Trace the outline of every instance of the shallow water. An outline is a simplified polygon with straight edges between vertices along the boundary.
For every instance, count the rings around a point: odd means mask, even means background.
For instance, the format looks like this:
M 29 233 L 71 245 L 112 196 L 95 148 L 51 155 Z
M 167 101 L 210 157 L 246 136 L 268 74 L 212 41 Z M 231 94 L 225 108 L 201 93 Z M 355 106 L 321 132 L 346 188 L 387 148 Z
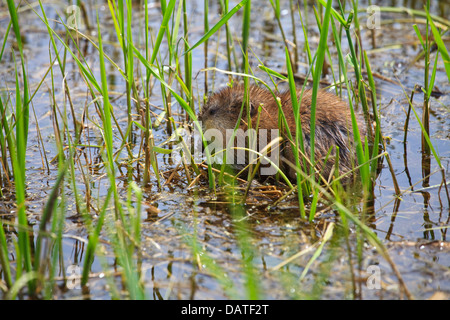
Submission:
M 381 26 L 374 32 L 378 51 L 373 50 L 368 30 L 362 32 L 363 47 L 367 50 L 372 70 L 381 76 L 376 78 L 383 134 L 390 139 L 387 147 L 402 194 L 400 200 L 396 200 L 391 174 L 385 160 L 377 180 L 372 214 L 366 222 L 384 243 L 412 295 L 417 298 L 428 298 L 440 291 L 446 298 L 450 298 L 450 245 L 446 236 L 450 217 L 449 204 L 444 190 L 438 190 L 442 179 L 435 160 L 431 157 L 429 172 L 433 173 L 426 184 L 422 183 L 423 175 L 420 128 L 413 115 L 409 124 L 407 144 L 402 141 L 408 104 L 401 87 L 393 82 L 401 83 L 409 96 L 413 88 L 423 80 L 423 60 L 412 63 L 419 51 L 412 23 L 398 22 Z M 260 279 L 261 291 L 266 299 L 313 298 L 340 299 L 344 298 L 393 299 L 404 297 L 400 292 L 397 279 L 389 265 L 368 242 L 362 248 L 361 272 L 351 275 L 348 256 L 357 271 L 357 230 L 353 229 L 348 246 L 341 228 L 335 227 L 333 237 L 301 282 L 299 278 L 312 255 L 312 250 L 282 267 L 276 267 L 292 255 L 315 246 L 331 223 L 341 224 L 338 214 L 326 209 L 311 224 L 300 219 L 295 195 L 272 207 L 277 190 L 263 198 L 255 191 L 246 205 L 235 209 L 245 214 L 255 252 L 251 260 Z M 179 175 L 159 191 L 154 184 L 144 190 L 141 255 L 143 276 L 148 299 L 225 299 L 231 296 L 207 271 L 207 267 L 194 259 L 182 231 L 196 232 L 199 244 L 235 285 L 234 297 L 245 298 L 245 275 L 242 270 L 242 252 L 237 240 L 232 210 L 221 197 L 213 198 L 204 183 L 189 189 L 182 170 Z M 33 100 L 34 115 L 30 112 L 30 132 L 27 155 L 27 194 L 29 223 L 34 227 L 36 237 L 42 209 L 56 180 L 57 166 L 53 162 L 48 169 L 42 159 L 44 152 L 49 160 L 57 155 L 51 116 L 51 83 L 48 77 Z M 260 1 L 252 3 L 251 48 L 267 67 L 284 71 L 284 51 L 280 33 L 269 4 Z M 431 140 L 439 155 L 448 181 L 450 177 L 450 90 L 443 66 L 440 61 L 435 84 L 442 94 L 439 98 L 432 98 L 430 120 Z M 32 93 L 49 67 L 49 40 L 45 25 L 27 8 L 20 17 Z M 92 266 L 89 287 L 83 291 L 77 288 L 56 290 L 55 299 L 110 299 L 105 272 L 119 272 L 105 231 L 102 236 L 105 257 L 97 257 Z M 72 191 L 67 191 L 67 206 L 64 237 L 64 264 L 60 263 L 60 269 L 81 266 L 86 251 L 87 233 L 81 218 L 76 213 Z M 72 59 L 68 59 L 67 74 L 76 114 L 80 115 L 90 102 L 90 97 Z M 117 71 L 111 66 L 108 75 L 115 116 L 126 124 L 125 83 Z M 14 106 L 14 65 L 10 48 L 15 41 L 11 34 L 1 63 L 0 94 L 10 97 Z M 106 53 L 118 63 L 122 62 L 121 48 L 115 45 L 113 22 L 105 5 L 99 8 Z M 203 35 L 203 2 L 189 1 L 191 44 Z M 224 31 L 217 44 L 217 35 L 209 40 L 209 65 L 226 70 Z M 199 46 L 193 53 L 195 95 L 201 100 L 204 93 L 203 46 Z M 92 166 L 90 187 L 94 198 L 104 197 L 109 184 L 102 168 Z M 3 187 L 5 200 L 0 203 L 0 216 L 14 220 L 15 207 L 7 187 Z M 81 40 L 85 57 L 96 73 L 98 55 L 89 42 Z M 54 67 L 56 100 L 61 110 L 65 104 L 59 68 Z M 208 72 L 210 92 L 226 84 L 228 78 L 225 74 Z M 80 152 L 80 164 L 93 163 L 99 159 L 99 149 L 91 148 Z M 150 3 L 151 32 L 156 33 L 160 23 L 159 3 Z M 431 11 L 442 17 L 450 16 L 449 3 L 435 1 Z M 157 84 L 150 99 L 155 113 L 160 114 L 163 101 Z M 281 11 L 287 38 L 293 37 L 287 1 Z M 381 287 L 371 288 L 367 282 L 371 265 L 380 273 Z M 0 5 L 0 34 L 4 34 L 9 17 L 3 1 Z M 57 19 L 55 11 L 64 12 L 64 5 L 49 3 L 44 6 L 49 18 Z M 160 155 L 159 162 L 162 171 L 174 169 L 175 165 L 168 155 Z M 88 123 L 89 143 L 100 144 L 100 135 L 94 125 Z M 379 4 L 403 6 L 421 9 L 421 2 L 385 1 Z M 229 23 L 236 37 L 240 37 L 241 11 Z M 155 130 L 156 144 L 164 142 L 168 137 L 164 124 Z M 219 5 L 210 3 L 210 26 L 218 20 Z M 318 42 L 318 30 L 312 27 L 308 32 L 310 44 L 315 48 Z M 424 96 L 418 91 L 414 97 L 414 105 L 420 115 Z M 253 55 L 250 59 L 255 76 L 266 77 L 257 67 L 258 61 Z M 116 179 L 121 194 L 125 199 L 127 185 L 125 179 Z M 381 21 L 409 17 L 402 14 L 383 14 Z M 184 118 L 178 105 L 174 104 L 175 120 L 180 122 Z M 87 191 L 78 174 L 77 186 L 82 195 Z M 17 237 L 10 226 L 4 228 L 12 242 Z M 304 41 L 299 26 L 296 30 L 300 49 Z M 356 194 L 354 199 L 349 199 L 357 209 L 362 207 Z M 91 105 L 87 109 L 92 120 L 98 117 Z M 136 10 L 136 31 L 142 21 Z M 94 21 L 94 10 L 88 10 L 90 21 Z M 300 50 L 300 61 L 306 61 L 306 54 Z M 299 73 L 304 73 L 307 67 L 300 63 Z M 38 129 L 44 142 L 44 151 L 38 137 Z M 352 287 L 352 276 L 356 278 L 357 289 Z M 313 15 L 311 10 L 308 17 L 313 26 Z M 320 290 L 317 283 L 327 283 Z M 61 26 L 54 24 L 55 29 L 62 31 Z M 163 40 L 162 50 L 168 50 Z M 365 0 L 359 6 L 367 7 Z

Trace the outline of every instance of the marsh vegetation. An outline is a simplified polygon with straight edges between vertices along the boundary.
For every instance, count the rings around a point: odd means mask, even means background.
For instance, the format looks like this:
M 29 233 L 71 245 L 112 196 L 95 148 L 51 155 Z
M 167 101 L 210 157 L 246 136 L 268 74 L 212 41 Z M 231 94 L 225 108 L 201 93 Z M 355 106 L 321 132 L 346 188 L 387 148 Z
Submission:
M 0 3 L 0 298 L 5 299 L 351 299 L 450 298 L 450 245 L 446 237 L 450 216 L 449 176 L 450 157 L 450 64 L 449 49 L 450 6 L 447 1 L 276 1 L 213 1 L 187 0 L 35 2 L 4 0 Z M 285 179 L 282 171 L 264 182 L 254 177 L 262 155 L 241 175 L 224 165 L 214 165 L 197 117 L 212 92 L 236 84 L 261 86 L 275 95 L 280 91 L 290 91 L 295 116 L 299 106 L 295 88 L 312 89 L 310 148 L 314 150 L 315 100 L 320 89 L 330 91 L 347 102 L 354 124 L 359 113 L 364 116 L 364 138 L 354 125 L 355 156 L 349 181 L 337 173 L 325 180 L 315 169 L 314 151 L 306 158 L 299 116 L 295 132 L 286 131 L 281 112 L 279 128 L 294 146 L 296 181 Z M 194 158 L 184 133 L 195 130 L 205 151 L 201 159 Z M 243 102 L 240 117 L 249 117 L 249 103 Z

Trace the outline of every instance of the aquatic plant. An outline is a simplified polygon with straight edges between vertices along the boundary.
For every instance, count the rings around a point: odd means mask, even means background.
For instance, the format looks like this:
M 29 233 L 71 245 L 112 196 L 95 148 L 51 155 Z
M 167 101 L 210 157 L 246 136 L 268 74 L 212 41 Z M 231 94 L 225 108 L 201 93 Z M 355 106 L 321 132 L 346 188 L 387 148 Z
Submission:
M 258 253 L 247 209 L 252 197 L 265 195 L 253 183 L 262 160 L 266 160 L 272 145 L 254 155 L 256 160 L 239 173 L 228 169 L 225 150 L 210 150 L 197 118 L 209 91 L 215 90 L 215 76 L 220 73 L 226 76 L 231 87 L 242 80 L 245 93 L 253 82 L 268 89 L 276 100 L 279 81 L 284 82 L 290 93 L 296 124 L 296 132 L 290 132 L 279 101 L 279 129 L 287 128 L 286 135 L 293 144 L 297 177 L 294 185 L 280 168 L 270 188 L 277 198 L 264 208 L 267 212 L 295 194 L 296 218 L 314 231 L 313 244 L 308 250 L 300 250 L 268 270 L 278 276 L 288 295 L 297 298 L 321 298 L 326 278 L 330 276 L 329 264 L 338 258 L 332 251 L 324 253 L 327 247 L 344 246 L 347 251 L 353 298 L 359 297 L 356 270 L 362 271 L 363 247 L 370 244 L 390 267 L 398 282 L 399 295 L 412 296 L 384 243 L 368 224 L 372 216 L 375 186 L 380 163 L 387 161 L 396 200 L 406 192 L 399 185 L 387 148 L 379 113 L 380 104 L 375 78 L 367 48 L 362 45 L 361 5 L 356 1 L 338 2 L 339 9 L 333 8 L 331 0 L 318 0 L 313 7 L 315 25 L 297 2 L 291 1 L 287 7 L 290 27 L 282 16 L 282 2 L 275 0 L 268 1 L 281 36 L 283 71 L 265 64 L 252 48 L 252 16 L 256 14 L 250 0 L 242 0 L 230 9 L 228 0 L 220 1 L 220 14 L 212 21 L 209 1 L 203 1 L 202 35 L 198 36 L 191 28 L 187 1 L 160 0 L 157 29 L 151 28 L 148 1 L 138 7 L 133 1 L 108 0 L 104 11 L 95 10 L 95 21 L 90 21 L 80 1 L 85 30 L 62 15 L 56 21 L 49 18 L 50 9 L 39 0 L 39 10 L 30 6 L 46 31 L 49 41 L 48 68 L 36 86 L 31 85 L 22 41 L 20 13 L 12 0 L 7 0 L 9 20 L 0 55 L 1 63 L 12 29 L 15 36 L 12 52 L 15 88 L 0 94 L 0 186 L 0 198 L 5 190 L 10 190 L 15 206 L 13 218 L 0 216 L 0 286 L 6 299 L 25 297 L 52 299 L 60 282 L 67 287 L 76 283 L 87 298 L 93 269 L 98 264 L 103 268 L 109 296 L 114 299 L 145 299 L 150 297 L 144 281 L 143 258 L 145 254 L 142 230 L 145 195 L 162 193 L 176 175 L 183 182 L 185 191 L 193 189 L 223 200 L 231 218 L 233 235 L 239 255 L 240 279 L 233 279 L 228 271 L 211 253 L 199 235 L 199 211 L 193 207 L 191 224 L 175 219 L 173 224 L 183 245 L 188 246 L 190 267 L 213 278 L 227 297 L 257 299 L 267 297 L 261 282 L 267 270 L 259 268 Z M 333 81 L 326 86 L 347 101 L 350 110 L 357 157 L 350 173 L 361 194 L 355 197 L 352 190 L 341 184 L 344 177 L 336 173 L 329 181 L 320 176 L 315 167 L 315 108 L 324 73 Z M 420 126 L 424 164 L 434 158 L 442 175 L 439 195 L 443 188 L 449 201 L 445 167 L 430 137 L 429 109 L 440 58 L 450 81 L 449 53 L 444 43 L 449 20 L 430 14 L 430 0 L 423 10 L 408 10 L 409 14 L 424 18 L 425 30 L 424 36 L 417 24 L 412 27 L 423 50 L 424 70 L 423 89 L 424 97 L 422 118 L 405 90 L 408 107 L 405 141 L 411 110 Z M 55 156 L 52 160 L 47 159 L 46 141 L 39 137 L 43 165 L 55 176 L 36 226 L 30 225 L 27 214 L 27 151 L 31 108 L 47 77 Z M 63 250 L 64 226 L 70 210 L 87 235 L 84 243 L 86 247 L 79 273 L 67 268 Z M 312 82 L 311 122 L 301 123 L 299 112 L 302 97 L 297 97 L 297 87 L 304 89 Z M 85 88 L 85 107 L 78 108 L 74 91 L 67 78 L 69 64 L 73 64 Z M 181 133 L 188 127 L 199 132 L 205 160 L 196 162 L 190 144 Z M 114 73 L 124 85 L 124 106 L 117 106 L 109 73 Z M 313 287 L 310 291 L 302 287 L 307 276 L 324 254 L 328 263 L 318 270 Z M 249 97 L 246 93 L 234 131 L 235 135 L 241 118 L 251 124 Z M 363 112 L 368 135 L 362 144 L 356 120 L 357 112 Z M 311 156 L 306 158 L 302 130 L 303 125 L 310 125 Z M 282 269 L 300 257 L 308 257 L 303 267 L 292 273 Z M 203 45 L 202 70 L 194 70 L 193 58 L 197 58 Z M 224 152 L 224 161 L 219 167 L 214 167 L 210 158 Z M 243 24 L 239 34 L 233 33 L 230 23 L 238 19 Z M 336 213 L 333 222 L 319 219 L 323 211 Z M 300 289 L 291 295 L 292 274 L 297 276 Z M 121 58 L 108 54 L 110 45 L 120 48 Z M 301 49 L 305 58 L 303 78 L 299 81 Z M 431 174 L 428 166 L 424 170 L 423 187 L 429 187 L 427 179 Z M 310 27 L 317 29 L 318 43 L 311 40 Z M 62 78 L 62 104 L 55 82 Z M 399 8 L 379 7 L 383 12 L 398 13 Z M 163 121 L 165 138 L 155 137 Z M 224 68 L 217 67 L 217 58 L 222 53 Z M 220 40 L 227 44 L 225 52 L 219 52 Z M 17 240 L 6 232 L 9 227 L 17 233 Z M 431 56 L 433 43 L 438 51 L 433 62 Z M 155 94 L 161 98 L 159 107 L 154 105 Z M 110 23 L 109 29 L 100 21 L 106 17 Z M 87 42 L 92 50 L 88 55 L 83 47 Z M 204 78 L 200 90 L 197 84 L 199 75 Z M 349 243 L 356 238 L 356 253 Z M 260 107 L 255 130 L 263 114 Z M 98 181 L 97 195 L 91 188 Z M 170 297 L 171 282 L 164 298 Z M 300 49 L 300 29 L 304 47 Z M 335 167 L 339 167 L 339 157 L 335 157 Z M 40 125 L 35 114 L 37 132 Z

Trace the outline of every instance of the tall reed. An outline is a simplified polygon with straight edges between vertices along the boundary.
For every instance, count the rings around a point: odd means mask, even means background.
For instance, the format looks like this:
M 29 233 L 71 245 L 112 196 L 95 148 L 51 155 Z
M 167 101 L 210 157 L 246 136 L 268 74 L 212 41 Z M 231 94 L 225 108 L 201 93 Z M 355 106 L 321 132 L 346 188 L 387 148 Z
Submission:
M 65 38 L 51 27 L 41 0 L 39 17 L 47 29 L 54 55 L 49 54 L 51 81 L 51 110 L 58 156 L 58 173 L 42 211 L 36 238 L 32 244 L 25 205 L 26 187 L 26 156 L 30 105 L 34 95 L 30 95 L 18 14 L 13 1 L 7 0 L 11 20 L 0 53 L 1 62 L 9 30 L 14 29 L 20 61 L 15 61 L 15 100 L 0 96 L 0 185 L 14 179 L 18 224 L 11 223 L 18 231 L 18 242 L 13 244 L 17 260 L 14 266 L 7 255 L 10 248 L 3 227 L 8 222 L 2 219 L 0 229 L 0 263 L 9 298 L 14 299 L 26 285 L 30 296 L 52 299 L 58 273 L 63 274 L 63 281 L 67 281 L 64 259 L 62 240 L 68 200 L 66 194 L 74 194 L 76 206 L 89 236 L 82 265 L 81 284 L 86 290 L 95 259 L 99 256 L 104 268 L 109 268 L 101 251 L 101 237 L 105 235 L 120 272 L 120 282 L 108 272 L 107 278 L 112 298 L 146 299 L 146 291 L 141 279 L 142 242 L 141 218 L 144 189 L 133 181 L 134 162 L 142 157 L 134 154 L 133 130 L 141 131 L 144 154 L 144 186 L 152 186 L 151 170 L 155 175 L 158 187 L 162 189 L 158 154 L 172 154 L 171 150 L 155 146 L 151 107 L 152 81 L 159 82 L 167 121 L 167 134 L 179 138 L 177 118 L 172 112 L 172 105 L 178 103 L 186 116 L 184 120 L 193 121 L 201 136 L 208 160 L 212 157 L 197 120 L 194 95 L 193 50 L 203 44 L 205 63 L 205 94 L 208 89 L 208 71 L 217 69 L 208 67 L 208 40 L 225 26 L 227 71 L 222 70 L 230 79 L 243 77 L 245 89 L 253 80 L 268 88 L 276 101 L 276 93 L 263 80 L 253 75 L 250 62 L 252 52 L 250 42 L 252 9 L 250 0 L 242 0 L 229 11 L 229 0 L 221 1 L 222 15 L 215 25 L 209 26 L 209 1 L 204 1 L 204 35 L 191 46 L 187 1 L 161 1 L 161 22 L 153 43 L 149 25 L 149 4 L 144 4 L 144 44 L 140 43 L 133 35 L 133 1 L 108 0 L 109 13 L 114 23 L 115 40 L 120 47 L 123 60 L 119 65 L 104 52 L 105 40 L 97 11 L 97 38 L 86 37 L 80 30 L 58 21 L 66 30 Z M 279 126 L 286 131 L 286 139 L 293 143 L 297 176 L 297 187 L 278 169 L 290 192 L 297 190 L 299 215 L 313 223 L 320 201 L 330 206 L 339 214 L 348 248 L 354 293 L 357 279 L 353 271 L 350 243 L 351 223 L 357 228 L 359 260 L 365 240 L 373 245 L 389 264 L 406 294 L 410 295 L 385 246 L 372 229 L 365 224 L 366 206 L 360 216 L 346 204 L 345 192 L 336 173 L 335 179 L 325 186 L 316 177 L 314 151 L 317 97 L 326 57 L 331 67 L 336 92 L 346 86 L 351 114 L 357 159 L 353 170 L 359 171 L 365 194 L 364 200 L 371 198 L 379 159 L 388 156 L 382 146 L 384 141 L 378 111 L 377 90 L 367 53 L 362 49 L 357 14 L 361 9 L 357 1 L 351 1 L 353 13 L 348 14 L 339 1 L 339 10 L 333 9 L 331 0 L 317 0 L 316 23 L 321 36 L 315 51 L 308 40 L 308 21 L 298 8 L 309 67 L 306 78 L 312 73 L 313 91 L 310 123 L 302 123 L 299 111 L 306 79 L 300 91 L 296 86 L 297 47 L 290 49 L 281 18 L 281 1 L 270 0 L 284 43 L 287 78 L 261 64 L 260 69 L 266 71 L 272 82 L 275 77 L 288 82 L 297 130 L 290 133 L 279 100 Z M 216 182 L 230 187 L 226 196 L 233 219 L 233 229 L 241 259 L 240 263 L 245 294 L 236 291 L 238 286 L 223 267 L 212 258 L 201 244 L 198 235 L 198 213 L 194 208 L 192 230 L 177 221 L 175 227 L 191 250 L 193 265 L 216 279 L 228 297 L 257 299 L 265 297 L 256 262 L 257 251 L 254 246 L 242 201 L 236 199 L 237 177 L 226 179 L 224 165 L 217 180 L 208 164 L 208 180 L 211 191 L 216 194 Z M 76 147 L 81 146 L 82 121 L 77 120 L 66 76 L 67 57 L 71 57 L 86 85 L 88 93 L 101 119 L 97 127 L 103 138 L 100 153 L 108 182 L 107 194 L 98 200 L 97 216 L 89 215 L 89 203 L 84 206 L 77 190 L 76 165 L 83 166 L 77 156 Z M 410 99 L 410 106 L 421 127 L 424 149 L 434 156 L 443 175 L 443 185 L 448 193 L 444 167 L 430 139 L 428 109 L 439 57 L 443 59 L 446 72 L 450 80 L 449 55 L 441 32 L 436 28 L 428 0 L 426 10 L 420 14 L 427 19 L 425 39 L 414 25 L 425 54 L 424 116 L 421 120 Z M 127 120 L 125 134 L 116 117 L 110 95 L 107 62 L 122 76 L 125 83 Z M 301 282 L 336 234 L 337 224 L 331 223 L 314 247 L 314 252 L 300 275 Z M 235 44 L 229 24 L 230 19 L 242 8 L 242 65 L 236 64 Z M 97 50 L 99 70 L 90 65 L 79 46 L 79 38 L 87 39 Z M 57 63 L 64 82 L 64 110 L 56 102 L 53 67 Z M 126 152 L 128 194 L 121 196 L 119 186 L 119 155 Z M 359 105 L 363 108 L 371 141 L 361 142 L 356 119 L 356 110 Z M 249 167 L 244 197 L 244 203 L 260 161 L 267 155 L 268 149 L 255 154 L 259 159 Z M 311 128 L 311 157 L 306 159 L 302 130 L 306 124 Z M 250 125 L 249 98 L 246 92 L 236 128 L 243 117 Z M 432 68 L 430 68 L 432 39 L 431 32 L 439 50 Z M 328 44 L 330 33 L 337 52 L 337 62 L 333 61 Z M 137 84 L 142 66 L 145 70 L 141 92 Z M 348 73 L 353 68 L 357 86 L 352 88 Z M 342 40 L 347 42 L 350 53 L 348 61 L 345 57 Z M 291 21 L 295 30 L 294 13 L 295 7 L 290 0 Z M 161 49 L 166 38 L 169 54 L 165 58 Z M 133 107 L 142 116 L 140 124 L 133 117 Z M 320 297 L 321 281 L 317 281 L 316 297 Z M 369 109 L 376 124 L 373 129 L 369 120 Z M 186 178 L 191 185 L 189 168 L 185 166 Z M 393 175 L 397 195 L 402 192 Z M 177 33 L 182 22 L 183 28 L 181 40 Z M 260 107 L 255 130 L 262 115 Z M 200 175 L 198 168 L 193 164 L 194 173 Z M 307 198 L 312 195 L 308 213 Z M 72 109 L 66 112 L 66 101 Z M 351 26 L 356 26 L 356 34 L 352 32 Z M 82 178 L 88 178 L 89 174 L 82 173 Z M 373 142 L 373 148 L 369 150 L 369 142 Z M 339 167 L 339 156 L 334 164 Z M 71 114 L 73 123 L 67 122 Z M 8 115 L 13 108 L 13 116 Z M 334 73 L 338 69 L 338 78 Z
M 7 3 L 20 56 L 23 86 L 21 90 L 19 80 L 19 72 L 17 68 L 17 64 L 15 64 L 15 72 L 16 90 L 15 95 L 16 101 L 15 118 L 16 116 L 15 131 L 15 137 L 11 138 L 13 143 L 9 145 L 9 152 L 13 169 L 16 195 L 19 241 L 18 245 L 23 261 L 18 261 L 16 276 L 16 280 L 22 276 L 22 264 L 25 270 L 31 277 L 32 269 L 32 256 L 28 228 L 28 222 L 26 214 L 25 202 L 26 186 L 26 152 L 27 148 L 29 112 L 28 80 L 23 51 L 23 47 L 19 25 L 19 18 L 17 14 L 14 2 L 12 0 L 8 0 Z M 30 293 L 34 294 L 36 287 L 35 281 L 29 281 L 28 286 Z M 13 131 L 10 131 L 11 136 Z

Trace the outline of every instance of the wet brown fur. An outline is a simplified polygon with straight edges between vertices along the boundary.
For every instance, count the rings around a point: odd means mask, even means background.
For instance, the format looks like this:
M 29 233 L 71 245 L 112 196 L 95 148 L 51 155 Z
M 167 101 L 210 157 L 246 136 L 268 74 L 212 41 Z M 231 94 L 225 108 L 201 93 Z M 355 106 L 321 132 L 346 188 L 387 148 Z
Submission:
M 353 141 L 353 134 L 350 111 L 348 105 L 335 95 L 324 91 L 319 91 L 317 96 L 315 142 L 315 155 L 316 167 L 327 180 L 334 166 L 335 146 L 339 146 L 339 173 L 342 174 L 352 169 L 352 163 L 356 163 L 355 148 Z M 236 84 L 233 88 L 227 87 L 215 93 L 210 96 L 199 117 L 203 124 L 204 129 L 219 129 L 225 137 L 225 130 L 234 128 L 238 119 L 244 96 L 244 87 Z M 277 104 L 270 91 L 256 86 L 250 86 L 248 91 L 251 110 L 252 128 L 255 128 L 258 115 L 258 106 L 262 105 L 262 110 L 258 129 L 278 129 L 278 118 L 279 112 Z M 300 108 L 302 131 L 306 156 L 310 159 L 310 118 L 312 90 L 304 90 Z M 280 98 L 281 105 L 292 136 L 295 137 L 295 120 L 291 100 L 290 92 L 286 91 L 276 95 Z M 295 170 L 288 166 L 288 162 L 295 164 L 295 160 L 291 145 L 285 145 L 281 152 L 281 156 L 285 158 L 283 169 L 290 179 L 295 179 L 296 175 Z M 244 108 L 239 128 L 247 130 L 247 114 Z M 358 125 L 362 139 L 364 139 L 365 127 L 358 116 Z M 323 161 L 331 147 L 334 147 L 325 165 Z M 298 97 L 302 94 L 299 88 L 297 92 Z

